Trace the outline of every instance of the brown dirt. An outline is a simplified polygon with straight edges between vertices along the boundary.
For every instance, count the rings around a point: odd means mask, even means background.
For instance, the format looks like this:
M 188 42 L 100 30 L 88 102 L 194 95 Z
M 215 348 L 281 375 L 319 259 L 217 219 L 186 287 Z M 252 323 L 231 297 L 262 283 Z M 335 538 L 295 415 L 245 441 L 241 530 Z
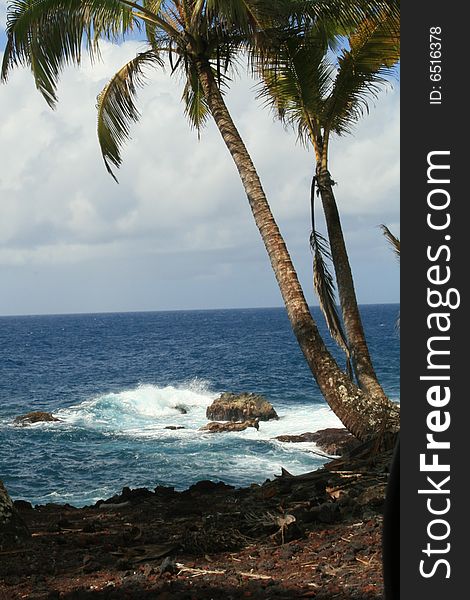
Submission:
M 122 494 L 92 507 L 76 508 L 66 505 L 49 505 L 32 508 L 22 501 L 15 505 L 31 531 L 31 539 L 18 546 L 0 549 L 0 600 L 34 599 L 39 600 L 111 599 L 206 600 L 260 598 L 267 600 L 308 598 L 377 600 L 383 597 L 381 557 L 382 510 L 390 453 L 372 459 L 338 460 L 311 474 L 293 477 L 286 473 L 272 481 L 242 489 L 235 489 L 222 483 L 200 482 L 182 493 L 159 486 L 155 491 L 124 489 Z

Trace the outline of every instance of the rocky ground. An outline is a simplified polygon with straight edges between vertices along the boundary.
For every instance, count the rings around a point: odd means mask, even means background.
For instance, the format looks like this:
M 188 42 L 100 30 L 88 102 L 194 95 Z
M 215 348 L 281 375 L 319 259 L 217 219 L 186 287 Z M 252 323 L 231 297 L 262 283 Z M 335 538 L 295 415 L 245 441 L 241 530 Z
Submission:
M 226 600 L 242 598 L 285 599 L 315 598 L 320 599 L 369 600 L 383 598 L 381 555 L 382 511 L 391 453 L 359 452 L 353 457 L 334 460 L 317 472 L 295 477 L 284 471 L 272 481 L 242 489 L 235 489 L 222 483 L 200 482 L 184 492 L 176 492 L 172 488 L 158 487 L 153 491 L 124 489 L 120 495 L 90 507 L 78 509 L 67 505 L 32 506 L 18 500 L 15 505 L 31 532 L 30 539 L 18 545 L 0 549 L 0 600 L 33 599 L 95 599 Z

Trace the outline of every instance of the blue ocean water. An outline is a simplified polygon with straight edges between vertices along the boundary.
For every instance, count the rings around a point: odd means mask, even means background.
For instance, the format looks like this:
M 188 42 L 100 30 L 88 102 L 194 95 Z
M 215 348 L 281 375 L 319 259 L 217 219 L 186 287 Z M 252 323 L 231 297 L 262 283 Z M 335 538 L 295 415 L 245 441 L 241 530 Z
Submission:
M 13 498 L 24 498 L 36 504 L 66 502 L 80 506 L 111 496 L 124 486 L 153 488 L 160 484 L 183 489 L 200 479 L 222 480 L 237 486 L 272 478 L 283 466 L 295 474 L 315 469 L 323 463 L 312 444 L 285 444 L 272 439 L 277 435 L 310 431 L 340 424 L 323 400 L 293 336 L 283 308 L 9 317 L 0 317 L 0 474 Z M 250 428 L 241 433 L 210 434 L 197 431 L 206 422 L 205 407 L 223 391 L 262 393 L 276 408 L 281 420 L 260 424 L 260 431 Z M 389 398 L 399 400 L 399 337 L 396 327 L 399 305 L 364 305 L 361 310 L 374 364 Z M 14 417 L 33 410 L 51 411 L 62 420 L 58 423 L 39 423 L 25 428 L 13 424 Z M 318 309 L 312 309 L 320 325 L 324 323 Z M 165 429 L 169 424 L 184 427 L 178 430 Z M 177 405 L 188 410 L 183 415 Z

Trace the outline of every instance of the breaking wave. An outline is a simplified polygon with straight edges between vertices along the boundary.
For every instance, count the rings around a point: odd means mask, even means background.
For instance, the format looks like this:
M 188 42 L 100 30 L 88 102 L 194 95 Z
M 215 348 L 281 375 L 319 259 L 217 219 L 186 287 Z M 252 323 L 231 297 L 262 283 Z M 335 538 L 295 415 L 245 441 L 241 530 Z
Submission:
M 141 384 L 134 388 L 116 392 L 107 393 L 84 401 L 79 404 L 56 412 L 56 416 L 69 425 L 91 429 L 120 432 L 134 432 L 140 428 L 144 431 L 155 426 L 168 424 L 182 426 L 184 421 L 187 426 L 195 425 L 204 417 L 207 406 L 217 397 L 217 393 L 211 392 L 208 383 L 200 380 L 195 380 L 189 384 L 178 386 L 170 385 L 162 387 L 150 384 Z

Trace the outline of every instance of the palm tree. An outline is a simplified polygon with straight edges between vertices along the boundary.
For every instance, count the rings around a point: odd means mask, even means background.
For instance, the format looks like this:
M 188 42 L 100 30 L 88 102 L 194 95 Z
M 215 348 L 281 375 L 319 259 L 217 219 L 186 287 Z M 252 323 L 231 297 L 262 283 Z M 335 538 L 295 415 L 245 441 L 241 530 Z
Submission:
M 183 73 L 185 80 L 183 95 L 186 113 L 194 126 L 200 128 L 209 116 L 213 118 L 237 168 L 257 226 L 265 246 L 281 292 L 294 333 L 320 389 L 331 408 L 351 432 L 362 440 L 375 435 L 380 427 L 394 431 L 398 430 L 399 414 L 397 406 L 384 397 L 376 397 L 361 391 L 339 367 L 325 346 L 310 312 L 286 246 L 272 214 L 255 167 L 224 102 L 223 91 L 228 83 L 230 70 L 241 49 L 260 56 L 270 43 L 270 32 L 319 19 L 319 15 L 337 16 L 341 24 L 351 21 L 355 15 L 350 3 L 342 0 L 323 2 L 255 0 L 144 0 L 140 3 L 127 0 L 14 0 L 10 6 L 7 23 L 7 43 L 2 71 L 4 81 L 13 67 L 25 65 L 31 68 L 37 87 L 51 106 L 57 102 L 56 85 L 61 69 L 69 63 L 79 64 L 83 53 L 82 40 L 93 58 L 99 56 L 99 39 L 119 40 L 138 28 L 144 31 L 148 47 L 128 63 L 113 76 L 98 98 L 98 136 L 106 166 L 110 172 L 121 164 L 120 147 L 129 137 L 130 125 L 140 117 L 135 104 L 136 91 L 145 81 L 144 68 L 163 66 L 163 55 L 168 55 L 172 73 Z M 357 18 L 365 18 L 362 8 Z
M 350 132 L 352 127 L 368 109 L 368 100 L 374 98 L 387 81 L 386 77 L 399 59 L 399 4 L 393 0 L 378 9 L 373 19 L 369 17 L 350 31 L 340 47 L 337 61 L 331 60 L 331 41 L 321 29 L 311 29 L 307 36 L 288 38 L 280 43 L 270 64 L 263 63 L 261 70 L 264 82 L 260 95 L 265 98 L 285 123 L 295 127 L 302 142 L 313 146 L 316 166 L 310 194 L 312 221 L 311 245 L 314 258 L 314 285 L 331 334 L 350 359 L 360 388 L 376 397 L 385 397 L 373 367 L 362 324 L 338 209 L 333 189 L 334 183 L 328 168 L 329 156 L 329 145 L 332 134 L 343 135 Z M 314 219 L 315 188 L 320 196 L 327 226 L 329 245 L 316 230 Z M 325 256 L 333 260 L 344 326 L 344 330 L 335 306 L 333 278 L 328 270 Z

